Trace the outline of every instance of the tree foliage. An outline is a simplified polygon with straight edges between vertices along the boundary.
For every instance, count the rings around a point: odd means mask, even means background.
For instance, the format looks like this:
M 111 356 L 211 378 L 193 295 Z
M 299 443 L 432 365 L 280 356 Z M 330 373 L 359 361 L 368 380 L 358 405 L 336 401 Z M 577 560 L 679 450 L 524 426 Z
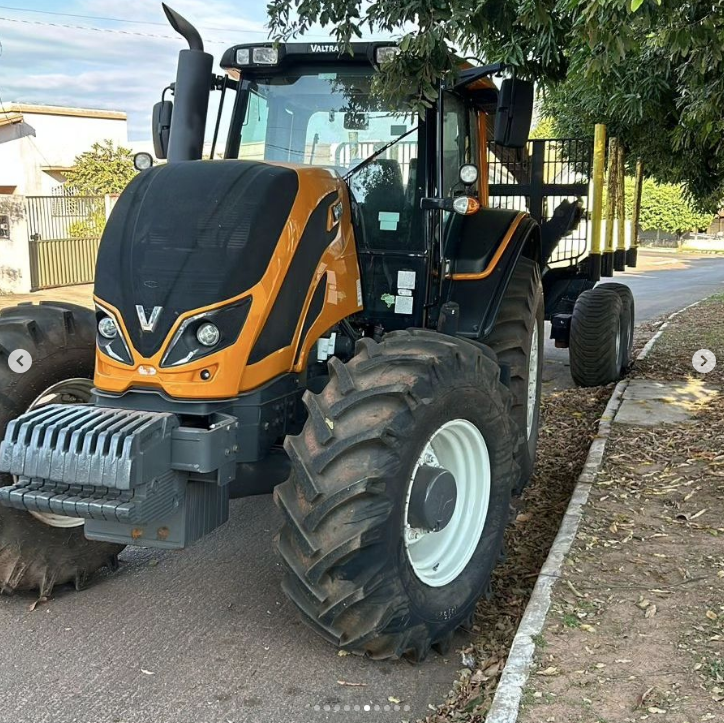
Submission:
M 639 225 L 642 230 L 647 231 L 659 230 L 679 236 L 685 233 L 706 230 L 713 222 L 713 214 L 702 213 L 687 195 L 684 188 L 678 184 L 657 183 L 653 178 L 644 179 Z M 628 176 L 625 180 L 625 203 L 627 220 L 632 219 L 635 183 L 635 179 Z M 604 210 L 606 206 L 607 189 L 604 188 Z
M 679 236 L 687 232 L 702 231 L 709 227 L 713 219 L 713 214 L 701 213 L 687 197 L 681 185 L 656 183 L 653 179 L 645 179 L 643 190 L 640 221 L 640 227 L 644 230 L 661 230 Z M 627 218 L 631 218 L 633 207 L 633 200 L 634 180 L 626 178 L 626 207 Z
M 685 184 L 690 195 L 712 210 L 724 195 L 724 0 L 400 0 L 269 0 L 270 29 L 282 40 L 306 31 L 315 23 L 332 26 L 338 41 L 344 45 L 367 30 L 398 34 L 402 52 L 382 69 L 379 80 L 383 93 L 411 93 L 413 107 L 420 111 L 434 99 L 436 80 L 456 71 L 455 48 L 490 62 L 503 61 L 515 67 L 520 74 L 538 80 L 545 93 L 544 111 L 555 118 L 562 135 L 591 134 L 594 123 L 603 122 L 624 141 L 631 157 L 643 156 L 649 171 L 662 181 Z
M 76 157 L 73 168 L 69 169 L 65 174 L 67 179 L 66 187 L 70 192 L 82 195 L 100 195 L 116 193 L 120 193 L 136 174 L 131 150 L 121 146 L 115 147 L 111 140 L 106 140 L 101 143 L 97 142 L 92 145 L 91 150 L 83 153 Z

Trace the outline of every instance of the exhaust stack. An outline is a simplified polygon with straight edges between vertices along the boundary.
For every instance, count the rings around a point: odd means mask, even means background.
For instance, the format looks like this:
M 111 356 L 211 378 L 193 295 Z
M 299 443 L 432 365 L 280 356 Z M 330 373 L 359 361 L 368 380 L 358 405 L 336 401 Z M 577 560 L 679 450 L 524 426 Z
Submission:
M 183 17 L 162 2 L 164 12 L 173 29 L 181 35 L 189 44 L 189 49 L 180 50 L 174 94 L 174 107 L 171 122 L 168 153 L 168 162 L 174 162 L 201 159 L 202 154 L 209 99 L 213 76 L 212 70 L 213 56 L 204 51 L 202 39 L 197 29 Z

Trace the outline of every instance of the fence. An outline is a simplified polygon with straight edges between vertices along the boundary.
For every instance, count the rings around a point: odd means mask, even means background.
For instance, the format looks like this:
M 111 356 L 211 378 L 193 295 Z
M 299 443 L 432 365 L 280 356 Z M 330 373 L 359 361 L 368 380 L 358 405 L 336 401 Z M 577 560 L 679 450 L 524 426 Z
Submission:
M 587 220 L 588 199 L 591 176 L 593 149 L 592 139 L 544 139 L 530 141 L 525 149 L 504 148 L 493 143 L 488 145 L 489 202 L 492 207 L 526 210 L 541 224 L 552 218 L 557 207 L 565 200 L 574 201 L 581 199 L 584 204 L 584 218 L 577 229 L 560 241 L 551 258 L 551 263 L 559 265 L 573 265 L 586 254 L 589 242 L 589 224 Z
M 94 196 L 55 195 L 51 196 L 28 196 L 26 201 L 29 244 L 31 287 L 33 291 L 61 286 L 92 282 L 100 238 L 110 206 L 109 196 Z

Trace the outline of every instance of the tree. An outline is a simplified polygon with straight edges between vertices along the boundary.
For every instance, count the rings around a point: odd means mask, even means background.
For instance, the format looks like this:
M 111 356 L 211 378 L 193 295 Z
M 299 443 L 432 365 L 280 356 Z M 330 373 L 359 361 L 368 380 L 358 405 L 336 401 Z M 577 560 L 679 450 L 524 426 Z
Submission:
M 682 186 L 674 184 L 661 184 L 650 178 L 644 180 L 639 225 L 643 231 L 661 231 L 679 236 L 685 233 L 705 230 L 712 224 L 713 214 L 700 212 L 687 196 Z M 634 177 L 626 177 L 625 183 L 626 220 L 632 219 L 635 181 Z M 607 188 L 604 188 L 604 210 L 606 206 Z
M 91 150 L 77 156 L 73 167 L 67 171 L 65 189 L 72 195 L 95 196 L 100 198 L 84 202 L 84 206 L 90 209 L 83 219 L 70 224 L 68 231 L 72 238 L 99 238 L 105 226 L 106 220 L 105 202 L 102 196 L 121 192 L 136 174 L 131 151 L 121 146 L 115 147 L 110 139 L 101 143 L 97 142 L 92 145 Z
M 645 179 L 641 207 L 640 225 L 643 230 L 660 230 L 680 236 L 688 232 L 705 230 L 709 227 L 713 219 L 712 214 L 700 213 L 697 209 L 687 198 L 681 186 L 670 184 L 658 184 L 652 179 Z M 627 218 L 631 217 L 633 201 L 633 179 L 626 179 L 627 193 Z
M 643 157 L 648 171 L 664 182 L 685 183 L 688 193 L 702 205 L 712 210 L 724 196 L 724 0 L 397 0 L 269 0 L 270 27 L 275 36 L 284 39 L 308 30 L 312 24 L 333 25 L 338 42 L 345 44 L 365 29 L 399 34 L 401 53 L 381 69 L 378 86 L 383 94 L 409 93 L 412 107 L 421 112 L 434 98 L 437 79 L 456 72 L 457 63 L 452 48 L 466 49 L 460 55 L 475 55 L 489 62 L 502 61 L 514 66 L 520 75 L 537 79 L 544 93 L 544 111 L 555 118 L 561 135 L 591 134 L 593 123 L 604 122 L 625 143 L 630 158 Z
M 124 189 L 136 173 L 133 163 L 133 158 L 131 150 L 121 146 L 115 147 L 112 140 L 106 140 L 101 143 L 97 142 L 92 145 L 91 150 L 83 153 L 76 157 L 73 168 L 69 169 L 65 174 L 67 179 L 66 188 L 72 193 L 89 196 L 119 193 Z

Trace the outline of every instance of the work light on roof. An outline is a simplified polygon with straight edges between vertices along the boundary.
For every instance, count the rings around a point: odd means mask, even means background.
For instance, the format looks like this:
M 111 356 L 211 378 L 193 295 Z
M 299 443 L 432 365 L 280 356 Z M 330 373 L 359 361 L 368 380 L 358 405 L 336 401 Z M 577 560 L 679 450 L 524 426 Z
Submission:
M 384 47 L 378 47 L 375 52 L 375 59 L 377 64 L 381 65 L 394 59 L 394 58 L 399 52 L 399 47 L 395 46 L 386 46 Z
M 274 65 L 278 63 L 278 51 L 276 48 L 264 47 L 258 47 L 252 49 L 252 61 L 257 64 L 270 65 Z

